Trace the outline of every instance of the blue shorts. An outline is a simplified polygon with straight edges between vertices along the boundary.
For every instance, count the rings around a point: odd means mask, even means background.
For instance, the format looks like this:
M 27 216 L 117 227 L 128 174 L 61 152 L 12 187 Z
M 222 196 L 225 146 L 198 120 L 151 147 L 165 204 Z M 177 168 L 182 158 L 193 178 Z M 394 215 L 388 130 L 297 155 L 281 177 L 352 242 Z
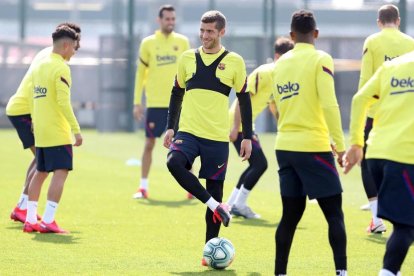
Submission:
M 151 138 L 153 138 L 160 137 L 162 134 L 166 129 L 167 124 L 168 108 L 147 108 L 146 115 L 145 127 L 146 133 L 146 137 Z
M 73 156 L 72 145 L 61 145 L 63 146 L 45 147 L 36 147 L 36 156 L 37 170 L 43 172 L 51 172 L 60 169 L 73 170 Z
M 200 156 L 201 166 L 199 174 L 199 178 L 214 180 L 224 180 L 226 174 L 229 151 L 228 142 L 215 141 L 198 137 L 189 133 L 179 131 L 175 136 L 173 142 L 170 147 L 170 152 L 175 151 L 182 152 L 187 159 L 188 163 L 187 169 L 191 169 L 193 163 L 196 157 Z
M 307 196 L 311 199 L 328 197 L 342 193 L 342 189 L 338 173 L 335 165 L 335 161 L 332 152 L 300 152 L 276 150 L 276 155 L 279 166 L 279 174 L 281 195 L 288 197 L 298 197 Z
M 405 164 L 383 159 L 367 159 L 369 170 L 378 188 L 378 217 L 386 219 L 392 222 L 407 225 L 414 227 L 414 165 L 410 164 Z
M 32 121 L 30 113 L 25 115 L 11 116 L 7 116 L 12 124 L 15 128 L 21 141 L 23 145 L 24 149 L 30 148 L 30 147 L 34 146 L 34 135 L 32 131 Z

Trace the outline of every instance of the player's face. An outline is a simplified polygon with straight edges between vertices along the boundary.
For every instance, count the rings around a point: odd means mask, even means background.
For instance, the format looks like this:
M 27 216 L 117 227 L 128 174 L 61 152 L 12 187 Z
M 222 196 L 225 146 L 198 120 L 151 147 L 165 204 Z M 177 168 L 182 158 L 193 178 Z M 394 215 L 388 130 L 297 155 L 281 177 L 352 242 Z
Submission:
M 160 19 L 159 17 L 158 19 L 160 26 L 160 28 L 163 33 L 168 34 L 172 32 L 174 30 L 175 26 L 175 19 L 176 19 L 174 11 L 169 11 L 165 10 L 163 11 L 163 15 Z
M 200 39 L 202 43 L 203 48 L 206 49 L 213 49 L 219 46 L 220 44 L 220 39 L 224 34 L 224 28 L 220 31 L 216 29 L 216 22 L 212 23 L 205 23 L 201 22 L 200 31 Z

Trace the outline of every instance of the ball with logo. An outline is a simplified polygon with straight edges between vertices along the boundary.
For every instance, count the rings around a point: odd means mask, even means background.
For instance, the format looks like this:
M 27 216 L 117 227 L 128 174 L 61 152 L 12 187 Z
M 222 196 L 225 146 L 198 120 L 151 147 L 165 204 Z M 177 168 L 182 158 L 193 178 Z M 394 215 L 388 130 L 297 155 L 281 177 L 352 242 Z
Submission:
M 234 259 L 235 253 L 235 249 L 232 243 L 228 239 L 220 237 L 216 237 L 211 239 L 205 244 L 203 252 L 203 257 L 209 267 L 216 269 L 223 269 L 227 267 L 231 264 Z

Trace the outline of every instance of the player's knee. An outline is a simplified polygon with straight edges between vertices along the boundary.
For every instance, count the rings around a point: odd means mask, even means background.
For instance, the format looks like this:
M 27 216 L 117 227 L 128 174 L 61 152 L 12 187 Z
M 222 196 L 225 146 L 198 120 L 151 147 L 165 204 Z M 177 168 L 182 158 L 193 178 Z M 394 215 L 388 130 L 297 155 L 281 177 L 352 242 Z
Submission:
M 173 173 L 181 168 L 185 167 L 185 160 L 181 154 L 176 152 L 172 152 L 168 155 L 167 162 L 167 167 L 169 170 L 169 171 Z
M 155 145 L 155 138 L 147 138 L 145 143 L 144 150 L 145 151 L 152 151 L 154 149 Z

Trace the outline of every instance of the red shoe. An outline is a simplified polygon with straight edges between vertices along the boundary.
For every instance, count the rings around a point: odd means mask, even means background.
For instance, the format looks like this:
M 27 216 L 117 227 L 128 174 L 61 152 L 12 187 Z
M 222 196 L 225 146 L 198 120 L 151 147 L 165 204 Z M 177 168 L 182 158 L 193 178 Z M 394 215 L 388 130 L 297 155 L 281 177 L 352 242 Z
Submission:
M 23 232 L 31 233 L 32 232 L 40 232 L 40 227 L 38 223 L 32 224 L 28 222 L 24 222 Z
M 27 209 L 23 210 L 19 208 L 16 206 L 13 210 L 10 215 L 10 218 L 15 221 L 19 221 L 23 223 L 25 223 L 27 214 Z
M 48 224 L 42 221 L 40 224 L 40 231 L 38 232 L 45 233 L 52 233 L 63 234 L 67 234 L 70 232 L 60 228 L 57 224 L 56 221 L 52 221 L 54 222 Z
M 191 199 L 190 200 L 195 198 L 191 193 L 187 193 L 187 199 Z
M 230 209 L 230 207 L 225 203 L 221 203 L 214 211 L 213 218 L 213 222 L 215 223 L 218 221 L 222 222 L 222 223 L 225 227 L 229 227 L 228 226 L 232 217 L 229 211 Z
M 27 214 L 27 209 L 23 210 L 19 208 L 16 206 L 12 212 L 11 211 L 10 218 L 15 221 L 19 221 L 23 223 L 25 223 Z M 41 220 L 41 218 L 38 214 L 37 216 L 37 220 Z
M 146 190 L 147 189 L 139 188 L 135 194 L 133 196 L 134 199 L 140 199 L 142 198 L 147 199 L 148 197 L 148 191 Z
M 203 266 L 208 266 L 208 265 L 205 259 L 203 258 L 202 257 L 201 264 Z

